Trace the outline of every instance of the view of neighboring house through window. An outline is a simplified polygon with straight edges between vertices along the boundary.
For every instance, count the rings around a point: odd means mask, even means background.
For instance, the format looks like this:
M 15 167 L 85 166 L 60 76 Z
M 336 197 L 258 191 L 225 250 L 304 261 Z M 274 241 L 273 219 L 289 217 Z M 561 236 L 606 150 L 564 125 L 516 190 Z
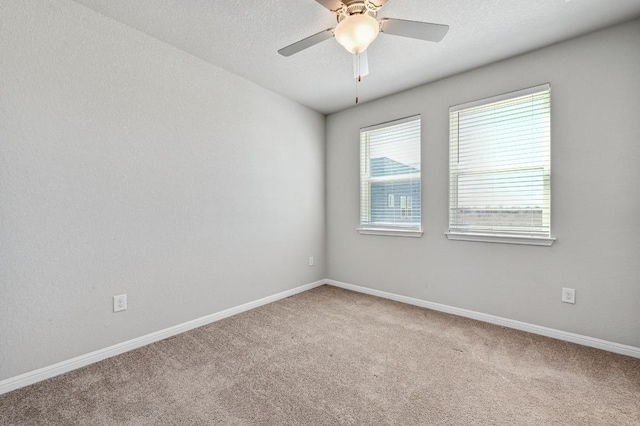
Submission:
M 476 234 L 525 237 L 550 237 L 550 88 L 548 84 L 504 95 L 450 108 L 450 185 L 449 234 Z
M 381 229 L 420 230 L 421 223 L 420 200 L 421 194 L 420 155 L 421 133 L 419 116 L 410 117 L 361 129 L 360 134 L 361 162 L 361 229 Z

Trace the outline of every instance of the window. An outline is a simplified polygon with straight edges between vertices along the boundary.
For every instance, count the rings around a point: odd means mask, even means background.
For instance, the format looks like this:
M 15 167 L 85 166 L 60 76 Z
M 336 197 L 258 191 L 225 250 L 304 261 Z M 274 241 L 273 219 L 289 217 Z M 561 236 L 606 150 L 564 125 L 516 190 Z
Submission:
M 420 116 L 414 116 L 361 129 L 360 133 L 361 217 L 359 232 L 364 234 L 422 236 L 420 208 L 421 190 L 420 155 L 421 135 Z
M 450 178 L 449 239 L 457 239 L 530 244 L 549 245 L 554 241 L 550 236 L 550 88 L 548 84 L 492 98 L 456 106 L 450 108 Z

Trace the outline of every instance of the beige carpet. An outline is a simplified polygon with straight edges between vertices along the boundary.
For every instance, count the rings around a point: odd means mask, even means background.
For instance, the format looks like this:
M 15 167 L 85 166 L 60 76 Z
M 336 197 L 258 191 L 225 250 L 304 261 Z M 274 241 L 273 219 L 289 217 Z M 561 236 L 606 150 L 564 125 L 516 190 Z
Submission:
M 11 393 L 0 396 L 0 425 L 150 425 L 277 424 L 316 425 L 354 424 L 467 425 L 640 425 L 640 360 L 339 289 L 323 286 Z

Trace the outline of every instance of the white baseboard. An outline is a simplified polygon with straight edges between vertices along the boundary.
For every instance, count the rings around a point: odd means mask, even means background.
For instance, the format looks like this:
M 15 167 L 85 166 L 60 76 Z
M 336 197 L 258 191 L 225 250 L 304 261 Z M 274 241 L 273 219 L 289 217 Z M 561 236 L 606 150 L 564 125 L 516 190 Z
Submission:
M 326 284 L 346 289 L 429 309 L 456 315 L 506 327 L 549 337 L 603 350 L 636 358 L 640 358 L 640 348 L 621 344 L 595 338 L 536 325 L 469 310 L 436 303 L 369 288 L 327 279 Z
M 91 364 L 102 360 L 173 336 L 264 305 L 280 300 L 325 284 L 421 307 L 511 328 L 604 350 L 640 359 L 640 348 L 607 341 L 591 337 L 567 332 L 451 306 L 436 303 L 328 279 L 293 288 L 286 291 L 193 320 L 83 355 L 10 378 L 0 381 L 0 395 Z
M 167 338 L 217 321 L 291 296 L 325 284 L 327 280 L 322 280 L 304 285 L 267 297 L 231 308 L 193 320 L 130 340 L 102 349 L 64 361 L 0 381 L 0 395 L 91 364 L 105 359 Z

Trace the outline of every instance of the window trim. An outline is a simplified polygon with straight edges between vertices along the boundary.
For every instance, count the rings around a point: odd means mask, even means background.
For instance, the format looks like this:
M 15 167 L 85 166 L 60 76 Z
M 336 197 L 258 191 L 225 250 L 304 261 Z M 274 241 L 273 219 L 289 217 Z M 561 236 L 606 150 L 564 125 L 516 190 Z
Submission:
M 448 112 L 457 112 L 462 110 L 484 105 L 491 103 L 495 103 L 514 98 L 529 95 L 548 90 L 550 90 L 550 83 L 543 84 L 523 89 L 513 91 L 490 97 L 479 99 L 450 107 Z
M 556 238 L 551 235 L 547 236 L 541 236 L 515 235 L 495 233 L 469 232 L 453 231 L 449 228 L 445 234 L 449 240 L 498 243 L 543 246 L 550 246 L 555 242 Z M 550 83 L 543 84 L 490 97 L 476 100 L 453 106 L 449 108 L 449 114 L 476 107 L 500 102 L 514 98 L 551 90 Z M 451 205 L 451 189 L 449 189 L 449 200 L 448 205 L 450 211 Z M 451 185 L 451 171 L 449 171 L 449 185 Z M 451 224 L 451 213 L 449 210 L 449 227 Z M 550 168 L 544 172 L 550 175 Z M 451 138 L 448 143 L 451 144 Z
M 445 232 L 445 234 L 449 240 L 460 241 L 485 242 L 494 243 L 499 243 L 525 245 L 544 246 L 550 246 L 555 242 L 556 238 L 552 237 L 519 236 L 509 235 L 490 234 L 468 233 L 470 234 L 455 232 Z
M 356 228 L 359 234 L 364 235 L 391 236 L 420 238 L 423 235 L 424 231 L 420 230 L 403 229 L 395 228 Z

